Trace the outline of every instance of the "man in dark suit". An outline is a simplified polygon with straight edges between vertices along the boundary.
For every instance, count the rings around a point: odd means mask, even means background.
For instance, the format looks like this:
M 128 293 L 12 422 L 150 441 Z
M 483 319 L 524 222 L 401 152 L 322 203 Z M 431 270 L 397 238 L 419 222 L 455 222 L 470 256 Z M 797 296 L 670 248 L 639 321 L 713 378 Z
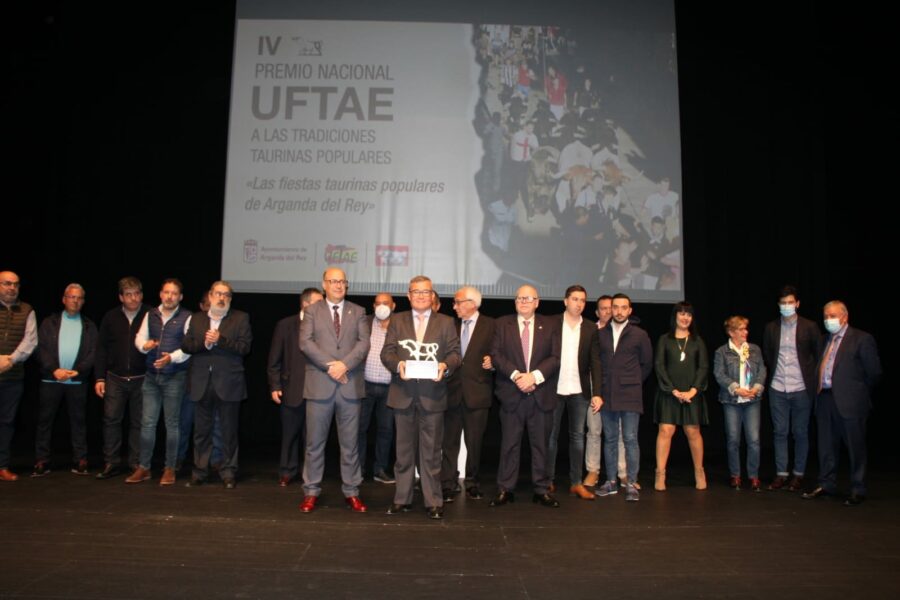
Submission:
M 279 474 L 279 487 L 286 487 L 298 474 L 300 443 L 305 423 L 305 406 L 303 398 L 306 364 L 306 358 L 299 346 L 299 332 L 306 308 L 324 298 L 320 290 L 313 288 L 307 288 L 301 293 L 299 314 L 286 317 L 277 323 L 272 339 L 268 360 L 267 372 L 271 398 L 279 406 L 282 425 L 282 438 Z
M 628 479 L 626 483 L 626 501 L 639 501 L 639 489 L 636 485 L 639 469 L 640 453 L 637 436 L 640 416 L 643 412 L 642 385 L 653 369 L 652 348 L 648 335 L 644 330 L 629 322 L 632 309 L 630 298 L 620 292 L 612 297 L 612 319 L 608 326 L 598 331 L 594 339 L 592 352 L 599 357 L 601 371 L 592 371 L 593 396 L 591 402 L 592 411 L 602 410 L 604 441 L 604 457 L 607 467 L 607 481 L 596 490 L 595 494 L 602 497 L 617 493 L 615 465 L 617 461 L 620 424 L 624 440 Z
M 300 348 L 307 358 L 304 394 L 306 401 L 306 449 L 303 472 L 305 498 L 300 506 L 301 512 L 308 513 L 314 510 L 320 494 L 324 470 L 324 453 L 333 418 L 336 422 L 340 451 L 342 489 L 346 503 L 351 510 L 360 513 L 366 512 L 367 508 L 360 498 L 358 488 L 362 480 L 358 454 L 358 436 L 360 412 L 360 401 L 364 396 L 364 366 L 370 343 L 370 331 L 364 308 L 345 299 L 348 283 L 344 270 L 333 267 L 323 272 L 323 285 L 325 300 L 308 307 L 300 329 Z
M 182 351 L 192 356 L 189 374 L 189 398 L 196 403 L 194 433 L 194 468 L 189 486 L 203 485 L 208 477 L 215 413 L 219 414 L 222 433 L 223 461 L 219 469 L 219 474 L 226 489 L 234 489 L 238 464 L 238 426 L 241 400 L 247 397 L 243 360 L 250 351 L 252 338 L 249 316 L 244 312 L 230 309 L 233 290 L 227 281 L 215 281 L 209 291 L 210 307 L 208 313 L 198 312 L 193 315 L 182 343 Z
M 805 500 L 836 494 L 836 473 L 841 441 L 847 446 L 850 463 L 851 492 L 844 505 L 856 506 L 865 500 L 866 493 L 865 476 L 867 458 L 866 437 L 866 424 L 871 405 L 871 391 L 881 376 L 882 370 L 875 340 L 869 333 L 848 326 L 849 313 L 844 302 L 834 300 L 824 306 L 824 325 L 829 334 L 825 342 L 825 348 L 818 365 L 818 392 L 815 409 L 818 431 L 819 474 L 818 487 L 802 496 Z
M 447 387 L 445 372 L 457 370 L 460 363 L 460 345 L 452 319 L 432 310 L 434 296 L 431 279 L 420 275 L 411 279 L 408 295 L 412 311 L 394 315 L 390 322 L 381 356 L 383 364 L 393 375 L 388 397 L 388 406 L 394 409 L 396 437 L 396 460 L 394 473 L 396 484 L 394 500 L 387 512 L 393 514 L 410 511 L 412 505 L 414 482 L 414 470 L 418 461 L 423 499 L 429 519 L 441 519 L 443 515 L 443 501 L 440 484 L 441 462 L 441 450 L 444 426 L 444 412 L 447 408 Z M 412 347 L 426 353 L 428 344 L 433 345 L 433 357 L 429 359 L 437 361 L 437 375 L 433 380 L 412 378 L 407 375 L 407 361 L 426 359 L 411 352 Z
M 482 297 L 477 288 L 466 286 L 456 292 L 453 302 L 453 307 L 459 319 L 455 324 L 461 345 L 461 367 L 451 373 L 447 382 L 448 394 L 448 405 L 444 420 L 444 431 L 441 482 L 444 503 L 453 502 L 460 490 L 458 464 L 461 436 L 464 435 L 466 451 L 465 480 L 466 496 L 471 499 L 483 499 L 478 479 L 483 439 L 493 398 L 493 374 L 489 355 L 494 333 L 494 319 L 479 313 Z
M 563 412 L 568 412 L 568 427 L 570 475 L 569 494 L 585 500 L 594 500 L 595 495 L 582 484 L 583 465 L 585 452 L 585 428 L 591 395 L 591 346 L 598 327 L 592 322 L 581 317 L 587 300 L 585 287 L 579 285 L 572 285 L 566 291 L 564 302 L 565 310 L 560 317 L 561 343 L 560 367 L 557 388 L 558 403 L 553 415 L 553 427 L 548 444 L 548 468 L 552 486 L 554 485 L 555 467 Z
M 765 329 L 762 348 L 763 356 L 767 366 L 768 380 L 765 385 L 769 396 L 774 433 L 774 445 L 776 468 L 776 476 L 769 486 L 768 490 L 778 490 L 787 486 L 788 491 L 796 492 L 801 490 L 808 453 L 808 432 L 813 399 L 816 386 L 816 366 L 821 349 L 822 336 L 818 327 L 814 322 L 796 314 L 800 304 L 798 292 L 793 286 L 785 286 L 780 292 L 778 301 L 781 317 L 768 323 Z M 788 458 L 788 430 L 794 434 L 794 462 L 793 475 L 789 481 Z
M 497 320 L 490 354 L 496 373 L 496 394 L 500 402 L 501 440 L 501 452 L 498 470 L 498 493 L 491 502 L 491 506 L 499 506 L 514 501 L 514 491 L 518 477 L 522 435 L 527 425 L 529 434 L 532 462 L 533 501 L 547 507 L 557 508 L 560 504 L 549 491 L 550 481 L 547 462 L 547 445 L 552 426 L 552 415 L 557 403 L 556 387 L 560 360 L 560 335 L 558 319 L 535 314 L 539 301 L 537 290 L 528 284 L 519 288 L 515 299 L 516 315 L 508 315 Z

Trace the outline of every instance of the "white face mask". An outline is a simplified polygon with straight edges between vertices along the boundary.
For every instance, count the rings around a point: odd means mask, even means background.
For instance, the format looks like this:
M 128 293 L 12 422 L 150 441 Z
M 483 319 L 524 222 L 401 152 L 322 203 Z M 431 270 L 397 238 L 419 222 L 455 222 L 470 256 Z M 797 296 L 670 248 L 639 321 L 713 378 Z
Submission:
M 824 327 L 830 334 L 834 334 L 841 330 L 841 326 L 840 319 L 834 318 L 828 319 L 827 317 L 824 321 Z
M 391 309 L 389 306 L 381 304 L 376 307 L 374 311 L 376 318 L 383 321 L 389 318 L 391 314 Z
M 793 316 L 796 312 L 796 305 L 794 304 L 782 303 L 784 304 L 779 304 L 780 312 L 783 317 L 789 317 Z

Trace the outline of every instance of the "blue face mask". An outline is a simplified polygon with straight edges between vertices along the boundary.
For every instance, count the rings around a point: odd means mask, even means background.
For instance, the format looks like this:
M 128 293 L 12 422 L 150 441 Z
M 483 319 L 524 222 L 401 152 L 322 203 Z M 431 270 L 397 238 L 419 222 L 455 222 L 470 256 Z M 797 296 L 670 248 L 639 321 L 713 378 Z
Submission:
M 783 317 L 790 317 L 796 314 L 796 305 L 792 304 L 787 304 L 783 303 L 779 305 L 780 312 Z
M 824 327 L 830 334 L 834 334 L 841 330 L 841 324 L 839 319 L 835 318 L 830 319 L 826 318 L 824 321 Z

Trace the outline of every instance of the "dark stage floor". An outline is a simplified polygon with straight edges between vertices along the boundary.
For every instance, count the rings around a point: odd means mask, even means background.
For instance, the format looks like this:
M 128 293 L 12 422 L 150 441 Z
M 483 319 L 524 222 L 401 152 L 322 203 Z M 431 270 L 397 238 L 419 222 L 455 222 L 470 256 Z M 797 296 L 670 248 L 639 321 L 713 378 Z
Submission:
M 0 485 L 1 597 L 58 598 L 530 598 L 647 598 L 651 597 L 770 598 L 897 598 L 900 585 L 900 482 L 884 473 L 872 473 L 869 500 L 858 508 L 844 508 L 838 500 L 803 501 L 789 492 L 734 492 L 723 484 L 724 473 L 710 472 L 710 490 L 695 492 L 687 471 L 671 473 L 669 492 L 654 493 L 648 470 L 640 503 L 625 503 L 624 494 L 586 502 L 559 493 L 562 508 L 554 510 L 532 504 L 524 484 L 514 505 L 490 509 L 487 502 L 461 499 L 447 507 L 443 522 L 429 522 L 418 505 L 413 513 L 390 517 L 384 514 L 394 487 L 366 481 L 361 492 L 371 512 L 353 515 L 344 506 L 335 472 L 330 467 L 320 509 L 306 516 L 297 511 L 302 487 L 277 488 L 275 467 L 269 463 L 246 461 L 237 490 L 227 491 L 217 484 L 197 489 L 183 488 L 184 476 L 174 488 L 160 488 L 155 481 L 131 486 L 121 477 L 104 482 L 59 470 L 43 478 Z

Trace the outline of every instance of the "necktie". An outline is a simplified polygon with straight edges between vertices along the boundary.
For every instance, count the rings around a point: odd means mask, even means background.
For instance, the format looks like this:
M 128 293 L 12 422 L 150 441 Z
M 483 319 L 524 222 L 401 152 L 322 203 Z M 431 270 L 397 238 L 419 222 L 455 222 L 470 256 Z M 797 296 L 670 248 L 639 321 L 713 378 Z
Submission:
M 821 392 L 825 384 L 825 376 L 830 364 L 833 364 L 834 357 L 833 356 L 836 345 L 837 336 L 832 336 L 822 361 L 819 375 L 818 392 Z
M 525 361 L 525 371 L 529 372 L 530 354 L 530 340 L 529 321 L 524 319 L 523 324 L 523 329 L 521 335 L 521 345 L 523 354 Z
M 417 314 L 418 323 L 416 327 L 416 335 L 417 341 L 421 343 L 423 340 L 425 332 L 425 314 Z
M 336 337 L 339 339 L 341 326 L 340 321 L 339 309 L 338 305 L 334 305 L 333 308 L 334 312 L 334 316 L 333 320 L 335 333 Z
M 464 320 L 463 323 L 463 328 L 461 340 L 461 349 L 462 355 L 464 358 L 470 339 L 470 330 L 471 320 Z

